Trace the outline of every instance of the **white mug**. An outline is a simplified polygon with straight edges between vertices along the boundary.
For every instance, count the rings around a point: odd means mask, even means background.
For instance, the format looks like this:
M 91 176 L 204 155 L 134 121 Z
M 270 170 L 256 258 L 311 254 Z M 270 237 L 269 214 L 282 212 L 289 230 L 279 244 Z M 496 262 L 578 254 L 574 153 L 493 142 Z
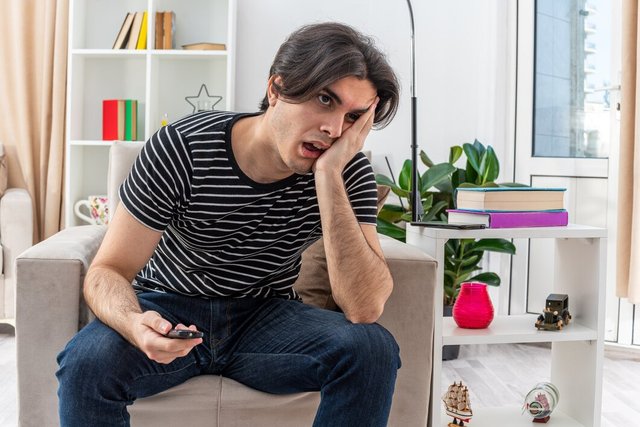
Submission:
M 78 218 L 92 225 L 102 225 L 108 223 L 108 200 L 106 195 L 91 195 L 85 200 L 80 200 L 74 204 L 74 212 Z M 82 207 L 88 208 L 89 215 L 82 213 L 80 209 Z

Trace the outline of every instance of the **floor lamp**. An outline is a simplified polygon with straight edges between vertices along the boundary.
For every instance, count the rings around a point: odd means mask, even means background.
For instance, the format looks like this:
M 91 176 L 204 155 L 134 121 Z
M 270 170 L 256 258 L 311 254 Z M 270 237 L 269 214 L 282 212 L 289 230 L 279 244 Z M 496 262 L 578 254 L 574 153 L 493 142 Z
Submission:
M 411 202 L 412 222 L 420 222 L 424 213 L 421 201 L 420 189 L 418 187 L 418 171 L 417 164 L 418 160 L 417 129 L 417 102 L 415 80 L 415 30 L 413 13 L 411 1 L 406 0 L 410 16 L 411 32 L 411 87 L 411 156 L 412 162 L 411 177 Z

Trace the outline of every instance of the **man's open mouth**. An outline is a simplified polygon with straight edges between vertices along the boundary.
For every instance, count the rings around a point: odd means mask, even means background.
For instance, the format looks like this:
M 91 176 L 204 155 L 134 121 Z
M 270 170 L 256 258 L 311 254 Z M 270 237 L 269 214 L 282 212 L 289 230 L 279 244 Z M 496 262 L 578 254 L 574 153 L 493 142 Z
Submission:
M 322 152 L 326 150 L 326 148 L 323 148 L 319 145 L 312 143 L 308 142 L 304 142 L 303 144 L 306 149 L 310 151 L 315 151 Z
M 327 145 L 320 142 L 303 142 L 302 149 L 302 155 L 307 158 L 312 159 L 316 159 L 320 157 L 328 147 Z

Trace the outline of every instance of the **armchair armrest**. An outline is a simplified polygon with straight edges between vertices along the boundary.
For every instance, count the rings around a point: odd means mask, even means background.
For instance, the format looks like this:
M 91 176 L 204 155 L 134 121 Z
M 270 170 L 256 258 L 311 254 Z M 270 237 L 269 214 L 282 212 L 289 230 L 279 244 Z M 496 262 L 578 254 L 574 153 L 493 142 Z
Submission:
M 11 319 L 15 317 L 14 308 L 15 296 L 15 262 L 18 255 L 33 244 L 33 214 L 31 198 L 26 190 L 14 188 L 6 191 L 0 199 L 0 240 L 1 246 L 0 273 L 4 273 L 4 284 L 0 284 L 0 297 L 3 293 L 5 298 L 0 298 L 0 319 Z
M 96 253 L 106 230 L 106 226 L 82 226 L 68 228 L 23 252 L 16 260 L 17 283 L 16 298 L 16 337 L 18 382 L 19 422 L 21 426 L 41 426 L 58 425 L 57 419 L 51 419 L 51 414 L 57 414 L 56 356 L 78 330 L 81 322 L 87 319 L 80 307 L 85 307 L 81 297 L 81 290 L 86 270 Z
M 418 426 L 427 425 L 428 408 L 432 369 L 434 292 L 436 281 L 436 261 L 416 248 L 385 236 L 379 236 L 388 266 L 394 281 L 394 289 L 385 306 L 385 311 L 378 322 L 393 334 L 399 344 L 402 366 L 398 373 L 393 404 L 392 417 L 389 421 L 389 425 Z

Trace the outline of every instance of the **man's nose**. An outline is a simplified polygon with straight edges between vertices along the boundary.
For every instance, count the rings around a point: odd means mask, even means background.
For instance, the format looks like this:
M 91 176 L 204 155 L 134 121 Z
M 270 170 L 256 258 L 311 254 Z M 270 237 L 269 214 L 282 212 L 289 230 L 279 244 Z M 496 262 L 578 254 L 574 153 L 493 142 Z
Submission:
M 331 138 L 335 139 L 339 138 L 342 134 L 344 125 L 344 118 L 342 115 L 334 114 L 325 118 L 324 122 L 321 126 L 321 131 Z

